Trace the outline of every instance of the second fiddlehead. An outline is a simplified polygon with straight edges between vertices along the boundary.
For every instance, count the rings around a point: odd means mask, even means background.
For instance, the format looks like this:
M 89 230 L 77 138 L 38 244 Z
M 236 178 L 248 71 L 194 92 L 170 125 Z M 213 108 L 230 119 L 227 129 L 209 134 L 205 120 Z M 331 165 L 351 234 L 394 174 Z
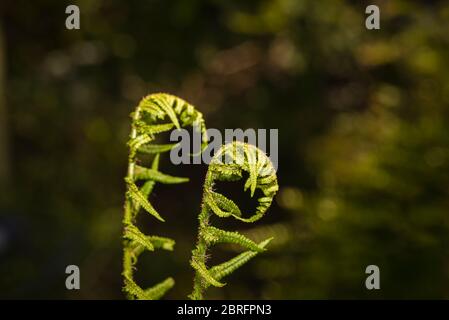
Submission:
M 233 217 L 241 221 L 249 223 L 254 222 L 261 218 L 271 205 L 274 196 L 278 189 L 277 179 L 275 170 L 270 160 L 263 151 L 254 146 L 241 142 L 233 142 L 221 147 L 210 163 L 206 177 L 203 192 L 203 199 L 201 211 L 199 215 L 199 230 L 196 248 L 192 252 L 191 265 L 195 271 L 194 286 L 193 291 L 190 296 L 191 299 L 203 299 L 204 292 L 210 285 L 220 287 L 225 285 L 220 280 L 234 271 L 259 253 L 264 251 L 271 238 L 265 240 L 257 244 L 238 232 L 227 231 L 211 226 L 210 221 L 212 214 L 222 217 Z M 245 191 L 249 188 L 252 198 L 256 189 L 260 189 L 263 194 L 258 200 L 258 205 L 254 214 L 248 218 L 244 218 L 241 211 L 235 202 L 221 194 L 214 191 L 214 185 L 216 181 L 235 181 L 241 179 L 243 171 L 249 172 L 249 177 L 244 186 Z M 240 245 L 248 250 L 224 263 L 208 268 L 206 264 L 207 250 L 213 245 L 220 243 L 232 243 Z

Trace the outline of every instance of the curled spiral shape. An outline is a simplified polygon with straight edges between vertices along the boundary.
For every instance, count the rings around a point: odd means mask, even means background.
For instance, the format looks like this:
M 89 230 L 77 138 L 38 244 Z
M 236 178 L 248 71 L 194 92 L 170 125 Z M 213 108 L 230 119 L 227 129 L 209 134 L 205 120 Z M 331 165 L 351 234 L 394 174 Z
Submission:
M 124 210 L 124 216 L 123 221 L 124 231 L 123 235 L 124 241 L 123 267 L 124 289 L 130 299 L 142 299 L 151 300 L 161 298 L 174 284 L 173 278 L 169 277 L 151 288 L 143 289 L 134 281 L 133 273 L 140 254 L 146 250 L 151 251 L 160 249 L 172 251 L 176 241 L 169 238 L 151 235 L 144 235 L 136 225 L 136 217 L 138 213 L 142 209 L 163 223 L 163 218 L 148 199 L 156 183 L 173 184 L 188 182 L 188 178 L 176 177 L 159 172 L 159 162 L 161 154 L 175 148 L 178 144 L 155 144 L 156 135 L 177 128 L 192 126 L 200 129 L 202 137 L 202 147 L 204 148 L 207 142 L 206 130 L 203 116 L 192 105 L 177 97 L 163 93 L 159 93 L 146 96 L 140 102 L 132 114 L 132 129 L 129 142 L 129 149 L 128 172 L 125 179 L 127 188 Z M 150 167 L 142 166 L 138 157 L 143 154 L 154 156 Z M 142 182 L 141 187 L 136 184 Z
M 195 271 L 194 288 L 190 296 L 191 299 L 203 299 L 204 291 L 210 286 L 221 287 L 225 285 L 220 280 L 234 271 L 259 253 L 265 251 L 266 246 L 273 238 L 257 243 L 237 232 L 225 231 L 210 225 L 210 217 L 214 214 L 220 218 L 231 217 L 244 222 L 249 223 L 257 221 L 264 215 L 269 208 L 278 189 L 276 171 L 272 163 L 263 151 L 252 145 L 237 141 L 222 146 L 212 159 L 207 172 L 204 186 L 202 207 L 199 217 L 199 228 L 197 246 L 192 252 L 191 265 Z M 252 215 L 243 215 L 240 209 L 235 202 L 223 195 L 214 191 L 214 185 L 216 181 L 236 181 L 242 179 L 244 170 L 250 174 L 244 186 L 244 190 L 249 189 L 252 198 L 256 189 L 260 189 L 263 195 L 258 198 L 258 206 Z M 209 247 L 219 243 L 230 243 L 237 244 L 248 250 L 228 261 L 210 268 L 206 267 L 206 258 Z M 242 217 L 249 216 L 249 218 Z

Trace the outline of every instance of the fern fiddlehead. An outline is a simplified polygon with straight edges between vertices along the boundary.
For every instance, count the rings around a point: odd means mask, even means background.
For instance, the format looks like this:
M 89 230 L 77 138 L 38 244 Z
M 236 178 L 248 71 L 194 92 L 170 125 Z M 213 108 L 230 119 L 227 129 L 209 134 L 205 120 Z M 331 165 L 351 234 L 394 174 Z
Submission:
M 196 110 L 193 106 L 181 99 L 168 94 L 159 93 L 147 96 L 142 99 L 132 114 L 132 128 L 128 144 L 129 150 L 128 171 L 125 179 L 127 188 L 123 219 L 124 231 L 123 235 L 124 241 L 123 266 L 124 290 L 130 299 L 160 299 L 174 284 L 174 280 L 170 277 L 150 288 L 144 290 L 134 281 L 133 274 L 139 255 L 146 250 L 151 251 L 160 249 L 172 251 L 175 244 L 174 240 L 164 237 L 144 235 L 136 225 L 136 217 L 141 208 L 159 221 L 164 222 L 164 218 L 159 214 L 148 199 L 156 183 L 173 184 L 188 182 L 187 178 L 176 177 L 165 174 L 159 171 L 159 162 L 161 154 L 174 148 L 177 144 L 155 144 L 155 135 L 184 127 L 193 126 L 201 131 L 203 148 L 207 141 L 206 130 L 202 114 Z M 153 156 L 151 167 L 147 168 L 139 164 L 141 154 Z
M 252 145 L 237 141 L 222 146 L 210 162 L 205 181 L 203 192 L 203 199 L 201 211 L 199 215 L 199 228 L 197 246 L 192 252 L 191 265 L 195 271 L 194 286 L 193 291 L 189 297 L 193 299 L 203 299 L 204 291 L 210 286 L 221 287 L 226 285 L 219 280 L 231 273 L 261 252 L 265 251 L 266 246 L 272 238 L 256 243 L 237 232 L 227 231 L 219 229 L 210 225 L 210 217 L 214 214 L 220 217 L 231 217 L 247 223 L 255 222 L 263 216 L 270 206 L 274 196 L 278 189 L 276 172 L 270 160 L 263 151 Z M 250 189 L 251 198 L 254 194 L 256 189 L 260 189 L 263 194 L 258 200 L 258 205 L 254 214 L 248 218 L 244 218 L 240 209 L 232 200 L 213 190 L 216 181 L 235 181 L 241 179 L 243 171 L 249 172 L 249 177 L 244 186 L 244 190 Z M 219 243 L 231 243 L 240 245 L 248 250 L 227 261 L 208 269 L 206 265 L 207 252 L 209 247 Z

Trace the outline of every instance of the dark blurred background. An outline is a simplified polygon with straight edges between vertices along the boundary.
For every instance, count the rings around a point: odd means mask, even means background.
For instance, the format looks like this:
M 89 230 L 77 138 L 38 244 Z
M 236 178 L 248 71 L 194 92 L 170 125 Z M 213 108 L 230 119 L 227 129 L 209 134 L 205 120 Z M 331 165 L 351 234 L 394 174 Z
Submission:
M 279 192 L 267 216 L 252 226 L 222 223 L 229 228 L 242 229 L 255 239 L 276 235 L 269 251 L 259 256 L 227 278 L 225 288 L 208 290 L 208 298 L 302 299 L 319 298 L 449 298 L 449 3 L 445 1 L 396 1 L 270 0 L 234 1 L 225 0 L 129 1 L 107 0 L 86 1 L 14 0 L 0 3 L 0 298 L 121 299 L 121 225 L 130 113 L 145 94 L 162 91 L 175 94 L 194 104 L 204 115 L 208 128 L 279 128 Z M 191 177 L 189 185 L 157 186 L 151 200 L 167 221 L 164 225 L 143 214 L 139 223 L 145 231 L 174 238 L 177 242 L 175 252 L 144 253 L 138 265 L 137 280 L 145 288 L 171 275 L 178 283 L 165 298 L 184 298 L 191 292 L 193 273 L 188 262 L 195 239 L 205 165 L 172 166 L 166 157 L 161 163 L 162 172 Z M 81 269 L 81 290 L 69 291 L 65 289 L 65 266 L 76 263 Z M 381 30 L 365 29 L 365 6 L 376 3 L 381 9 Z M 81 7 L 81 30 L 65 29 L 65 7 L 71 3 Z M 365 289 L 365 267 L 371 264 L 380 266 L 381 290 Z M 237 253 L 218 246 L 212 251 L 214 263 L 231 257 Z M 244 207 L 252 208 L 250 198 L 242 196 Z

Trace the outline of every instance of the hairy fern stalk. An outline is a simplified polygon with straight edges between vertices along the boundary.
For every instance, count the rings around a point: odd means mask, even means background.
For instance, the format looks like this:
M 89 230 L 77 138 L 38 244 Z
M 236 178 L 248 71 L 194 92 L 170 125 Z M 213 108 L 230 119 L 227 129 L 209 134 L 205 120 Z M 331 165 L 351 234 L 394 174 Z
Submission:
M 142 210 L 151 215 L 161 223 L 165 220 L 148 199 L 156 183 L 173 184 L 188 182 L 187 178 L 176 177 L 168 175 L 159 171 L 159 162 L 161 154 L 174 148 L 177 144 L 154 144 L 157 134 L 184 127 L 193 126 L 201 129 L 203 148 L 207 141 L 205 125 L 202 115 L 193 106 L 181 99 L 168 94 L 159 93 L 150 95 L 142 99 L 132 114 L 132 129 L 129 142 L 129 159 L 127 175 L 125 179 L 127 188 L 123 219 L 124 231 L 123 235 L 124 241 L 123 266 L 124 289 L 129 299 L 140 299 L 151 300 L 161 298 L 174 284 L 173 278 L 169 277 L 150 288 L 142 289 L 135 281 L 133 275 L 140 254 L 146 250 L 151 251 L 160 249 L 172 251 L 176 241 L 169 238 L 152 235 L 146 235 L 142 233 L 136 224 L 136 216 Z M 153 156 L 151 167 L 145 167 L 139 158 L 140 154 Z
M 263 216 L 270 206 L 274 196 L 278 189 L 277 179 L 274 167 L 265 153 L 256 147 L 242 142 L 233 142 L 221 147 L 210 163 L 204 184 L 202 208 L 199 217 L 199 230 L 196 248 L 192 252 L 191 265 L 195 271 L 194 286 L 193 291 L 189 297 L 194 300 L 203 299 L 205 290 L 210 286 L 221 287 L 225 285 L 220 280 L 230 274 L 261 252 L 265 251 L 265 248 L 272 238 L 256 243 L 238 232 L 227 231 L 211 226 L 210 221 L 212 214 L 222 218 L 231 217 L 247 223 L 255 222 Z M 249 176 L 244 186 L 245 191 L 249 189 L 252 198 L 257 188 L 261 190 L 263 195 L 258 200 L 258 205 L 253 215 L 246 219 L 235 202 L 221 194 L 214 191 L 214 182 L 219 181 L 235 181 L 241 179 L 243 171 L 249 172 Z M 211 246 L 220 243 L 231 243 L 240 245 L 247 250 L 228 261 L 210 268 L 206 267 L 206 258 L 208 254 L 208 250 Z

